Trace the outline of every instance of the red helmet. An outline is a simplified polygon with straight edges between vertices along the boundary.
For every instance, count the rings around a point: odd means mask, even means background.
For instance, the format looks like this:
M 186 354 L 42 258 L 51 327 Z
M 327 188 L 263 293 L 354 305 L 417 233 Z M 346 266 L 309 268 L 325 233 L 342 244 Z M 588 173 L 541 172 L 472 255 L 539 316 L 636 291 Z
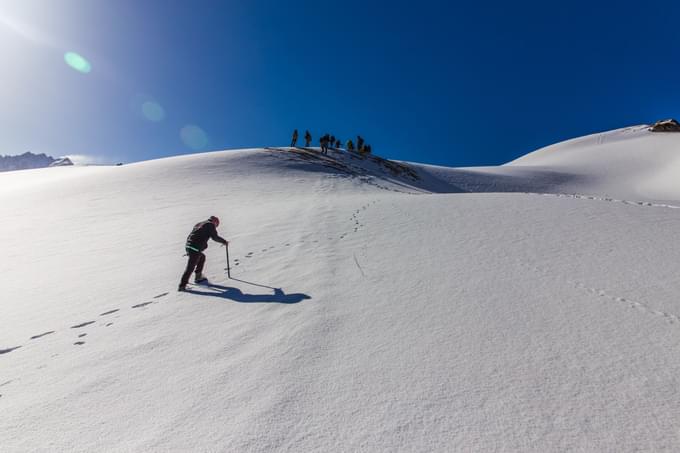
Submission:
M 209 219 L 209 221 L 216 225 L 214 226 L 219 226 L 220 222 L 219 218 L 215 216 L 211 216 Z

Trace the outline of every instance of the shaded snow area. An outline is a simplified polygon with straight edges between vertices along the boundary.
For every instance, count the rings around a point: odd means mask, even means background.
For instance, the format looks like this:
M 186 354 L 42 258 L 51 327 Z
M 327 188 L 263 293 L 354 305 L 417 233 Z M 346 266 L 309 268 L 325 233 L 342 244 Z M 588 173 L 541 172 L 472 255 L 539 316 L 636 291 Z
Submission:
M 587 137 L 545 148 L 503 167 L 459 169 L 361 159 L 335 150 L 323 157 L 315 150 L 278 148 L 197 154 L 115 167 L 62 167 L 0 174 L 0 229 L 5 257 L 0 262 L 0 422 L 1 452 L 52 451 L 216 452 L 399 451 L 678 451 L 680 447 L 680 281 L 678 276 L 680 207 L 680 138 L 633 128 Z M 185 264 L 183 243 L 192 226 L 212 214 L 221 217 L 220 234 L 230 240 L 231 280 L 225 275 L 225 250 L 213 241 L 206 252 L 209 285 L 192 285 L 186 294 L 175 291 Z

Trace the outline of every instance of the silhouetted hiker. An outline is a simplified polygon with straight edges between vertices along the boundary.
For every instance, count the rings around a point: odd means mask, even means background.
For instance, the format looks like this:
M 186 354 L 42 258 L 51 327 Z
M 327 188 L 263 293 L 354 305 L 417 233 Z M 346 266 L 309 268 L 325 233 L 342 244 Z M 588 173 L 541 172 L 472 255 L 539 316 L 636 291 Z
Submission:
M 329 145 L 330 147 L 334 147 L 335 145 L 335 136 L 331 135 L 330 138 Z
M 304 137 L 305 139 L 305 147 L 309 147 L 312 140 L 312 137 L 309 131 L 307 130 Z
M 293 132 L 291 144 L 290 146 L 295 148 L 298 137 L 298 132 L 296 128 Z
M 321 136 L 319 140 L 320 148 L 320 152 L 322 153 L 324 152 L 325 136 L 326 135 L 322 136 Z
M 361 152 L 364 144 L 364 140 L 361 136 L 357 136 L 357 138 L 356 147 L 359 152 Z
M 208 240 L 212 239 L 225 245 L 229 242 L 219 236 L 216 229 L 220 222 L 216 216 L 212 216 L 207 220 L 199 223 L 194 226 L 187 239 L 185 247 L 188 257 L 187 266 L 179 284 L 178 291 L 184 291 L 189 280 L 191 273 L 195 271 L 195 283 L 200 283 L 208 280 L 202 273 L 205 261 L 205 256 L 202 252 L 208 247 Z
M 335 146 L 337 149 L 341 148 L 342 144 L 341 145 L 341 141 L 338 137 L 338 139 L 336 139 Z
M 326 134 L 325 135 L 321 137 L 319 141 L 320 143 L 321 151 L 323 154 L 327 154 L 328 150 L 329 136 L 330 135 Z
M 354 151 L 354 145 L 351 139 L 347 141 L 346 146 L 347 151 Z

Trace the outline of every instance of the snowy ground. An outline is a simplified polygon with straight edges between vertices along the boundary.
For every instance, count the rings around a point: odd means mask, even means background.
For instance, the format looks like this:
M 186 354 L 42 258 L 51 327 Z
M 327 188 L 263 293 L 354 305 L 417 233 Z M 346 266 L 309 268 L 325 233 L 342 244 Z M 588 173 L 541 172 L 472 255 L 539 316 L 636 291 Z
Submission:
M 52 168 L 0 174 L 0 230 L 5 246 L 0 268 L 3 293 L 0 309 L 0 434 L 3 452 L 50 451 L 677 451 L 680 447 L 680 282 L 677 278 L 680 181 L 672 170 L 680 163 L 680 135 L 650 133 L 636 127 L 554 145 L 503 167 L 459 169 L 414 165 L 418 180 L 337 152 L 325 159 L 312 152 L 273 149 L 201 154 L 115 167 Z M 232 280 L 226 278 L 224 249 L 211 243 L 206 270 L 215 286 L 175 292 L 184 265 L 183 242 L 192 225 L 210 215 L 222 217 L 221 234 L 231 241 Z

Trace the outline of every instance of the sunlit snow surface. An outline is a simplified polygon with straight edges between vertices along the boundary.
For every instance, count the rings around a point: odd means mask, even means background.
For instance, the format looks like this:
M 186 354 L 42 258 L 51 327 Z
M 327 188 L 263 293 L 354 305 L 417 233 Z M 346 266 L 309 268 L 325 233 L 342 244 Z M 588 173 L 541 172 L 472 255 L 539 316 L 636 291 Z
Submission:
M 0 174 L 0 226 L 4 259 L 0 261 L 0 427 L 2 451 L 537 451 L 678 451 L 680 414 L 680 283 L 678 279 L 680 207 L 679 136 L 649 133 L 640 128 L 587 137 L 533 153 L 505 167 L 460 169 L 412 165 L 420 179 L 393 175 L 382 167 L 332 150 L 327 160 L 312 152 L 271 149 L 206 153 L 114 167 L 49 168 Z M 232 280 L 225 275 L 225 249 L 210 243 L 206 272 L 215 286 L 175 292 L 184 265 L 183 242 L 193 224 L 212 215 L 221 217 L 220 234 L 231 241 Z

